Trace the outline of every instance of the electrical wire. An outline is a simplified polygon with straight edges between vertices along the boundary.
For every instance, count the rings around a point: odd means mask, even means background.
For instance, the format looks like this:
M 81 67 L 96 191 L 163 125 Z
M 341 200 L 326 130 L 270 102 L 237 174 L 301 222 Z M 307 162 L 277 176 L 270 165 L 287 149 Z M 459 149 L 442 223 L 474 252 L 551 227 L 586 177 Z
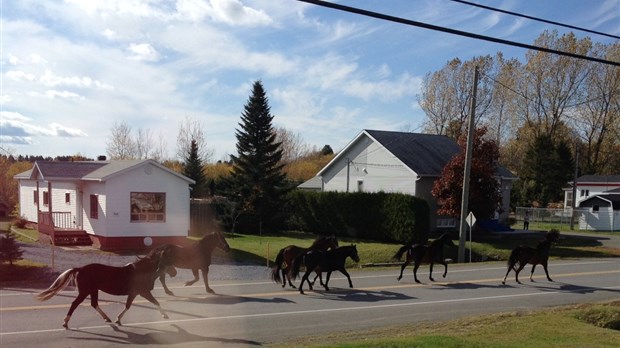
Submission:
M 392 22 L 418 27 L 476 39 L 486 41 L 533 50 L 581 59 L 600 63 L 620 67 L 620 62 L 611 61 L 603 59 L 576 54 L 533 45 L 486 36 L 439 26 L 388 15 L 380 13 L 343 5 L 328 2 L 320 0 L 296 0 L 298 1 L 333 9 L 364 16 Z
M 522 14 L 501 9 L 483 5 L 471 2 L 462 0 L 450 0 L 452 1 L 463 4 L 481 8 L 502 13 L 520 17 L 533 20 L 555 25 L 577 30 L 599 35 L 606 36 L 611 38 L 620 39 L 620 36 L 618 36 L 606 33 L 588 29 L 562 23 L 544 19 Z

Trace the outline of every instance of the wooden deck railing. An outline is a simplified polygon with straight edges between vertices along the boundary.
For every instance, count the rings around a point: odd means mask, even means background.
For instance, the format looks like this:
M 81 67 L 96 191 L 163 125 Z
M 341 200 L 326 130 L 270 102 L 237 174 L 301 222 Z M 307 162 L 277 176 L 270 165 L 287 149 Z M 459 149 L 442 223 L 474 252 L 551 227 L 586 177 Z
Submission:
M 40 211 L 38 215 L 38 230 L 43 233 L 50 235 L 53 233 L 55 228 L 70 229 L 75 229 L 77 228 L 74 223 L 70 212 L 48 212 Z

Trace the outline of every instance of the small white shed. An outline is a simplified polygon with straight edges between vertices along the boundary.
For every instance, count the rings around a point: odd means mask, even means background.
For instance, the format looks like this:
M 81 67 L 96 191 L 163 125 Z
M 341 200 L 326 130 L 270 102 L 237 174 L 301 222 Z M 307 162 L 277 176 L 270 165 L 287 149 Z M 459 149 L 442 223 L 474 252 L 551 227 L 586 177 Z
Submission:
M 70 244 L 70 240 L 77 240 L 80 233 L 87 235 L 92 243 L 104 250 L 135 249 L 170 243 L 183 243 L 188 233 L 190 222 L 190 186 L 194 181 L 169 169 L 153 160 L 125 160 L 121 161 L 83 161 L 77 162 L 47 161 L 35 162 L 32 169 L 14 176 L 19 184 L 19 196 L 20 214 L 29 221 L 37 224 L 40 233 L 47 235 L 58 243 Z

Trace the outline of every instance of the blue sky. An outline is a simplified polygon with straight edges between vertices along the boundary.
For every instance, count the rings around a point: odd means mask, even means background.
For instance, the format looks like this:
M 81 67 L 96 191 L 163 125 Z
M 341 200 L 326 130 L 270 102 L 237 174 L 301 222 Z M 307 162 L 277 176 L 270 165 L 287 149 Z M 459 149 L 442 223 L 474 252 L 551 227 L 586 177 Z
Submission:
M 455 56 L 467 60 L 475 56 L 503 52 L 505 56 L 524 60 L 526 50 L 379 20 L 288 0 L 1 0 L 1 40 L 0 147 L 14 154 L 51 156 L 80 154 L 93 158 L 104 153 L 113 123 L 124 121 L 134 129 L 149 130 L 154 137 L 165 139 L 169 158 L 176 154 L 176 138 L 181 122 L 189 118 L 200 120 L 214 162 L 235 152 L 235 130 L 254 81 L 260 79 L 267 91 L 275 125 L 298 134 L 309 146 L 321 147 L 327 143 L 336 151 L 340 150 L 363 129 L 420 131 L 424 115 L 418 105 L 417 98 L 424 75 L 440 69 Z M 530 44 L 546 29 L 555 29 L 564 34 L 568 29 L 486 10 L 447 0 L 344 0 L 337 3 L 450 28 Z M 471 0 L 477 3 L 620 36 L 620 0 L 597 0 L 493 1 Z M 590 36 L 595 42 L 612 43 L 611 38 L 575 31 L 578 37 Z

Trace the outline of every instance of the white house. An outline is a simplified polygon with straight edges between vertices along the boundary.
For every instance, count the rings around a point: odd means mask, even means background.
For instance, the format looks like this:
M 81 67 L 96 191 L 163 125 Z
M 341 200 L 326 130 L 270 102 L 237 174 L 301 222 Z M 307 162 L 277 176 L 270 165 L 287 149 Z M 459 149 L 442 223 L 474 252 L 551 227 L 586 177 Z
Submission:
M 576 207 L 579 212 L 579 229 L 584 230 L 615 231 L 620 230 L 620 175 L 585 175 L 576 179 Z M 566 208 L 573 208 L 573 193 L 574 181 L 569 183 L 569 187 L 564 189 L 565 193 L 564 203 Z
M 64 242 L 69 244 L 71 239 L 76 240 L 82 235 L 86 235 L 97 246 L 105 250 L 132 249 L 167 243 L 183 243 L 188 233 L 190 222 L 190 186 L 194 181 L 169 169 L 153 160 L 129 160 L 125 161 L 93 161 L 67 162 L 49 161 L 35 162 L 32 169 L 14 176 L 19 184 L 19 200 L 20 214 L 29 221 L 37 224 L 40 233 L 48 235 L 58 243 Z
M 431 225 L 438 229 L 452 229 L 458 227 L 458 222 L 453 218 L 436 216 L 437 204 L 431 192 L 434 181 L 440 177 L 443 168 L 460 150 L 458 144 L 453 140 L 445 136 L 415 133 L 371 130 L 363 130 L 331 161 L 319 171 L 316 177 L 301 185 L 303 189 L 313 189 L 321 191 L 362 192 L 391 192 L 408 194 L 423 198 L 428 202 L 431 210 Z M 500 166 L 497 175 L 501 188 L 503 213 L 499 217 L 500 221 L 507 218 L 510 208 L 510 191 L 516 177 L 508 170 Z
M 620 175 L 585 175 L 577 178 L 576 193 L 576 202 L 575 207 L 579 207 L 581 202 L 591 197 L 616 189 L 620 188 Z M 567 209 L 573 207 L 573 191 L 574 181 L 569 182 L 569 187 L 564 188 L 564 205 Z

